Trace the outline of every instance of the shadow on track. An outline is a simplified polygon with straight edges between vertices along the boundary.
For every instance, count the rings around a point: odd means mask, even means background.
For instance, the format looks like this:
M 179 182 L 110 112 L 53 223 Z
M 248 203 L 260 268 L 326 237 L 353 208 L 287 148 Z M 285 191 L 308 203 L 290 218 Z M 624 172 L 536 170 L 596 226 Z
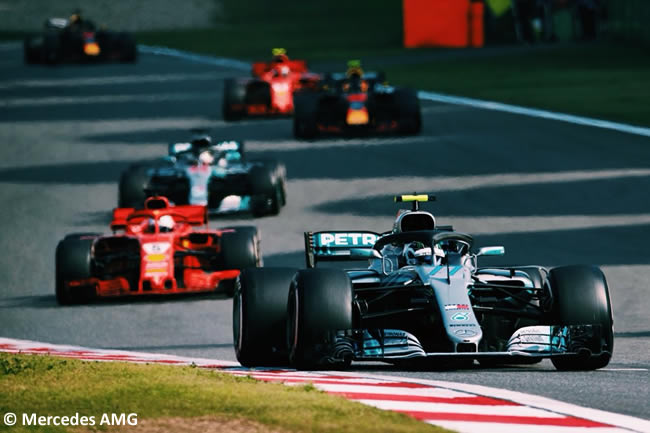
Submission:
M 650 191 L 650 176 L 622 176 L 607 179 L 535 183 L 527 183 L 520 185 L 514 185 L 475 187 L 457 191 L 436 192 L 437 202 L 423 207 L 437 215 L 470 216 L 505 216 L 510 217 L 531 216 L 594 215 L 650 214 L 650 200 L 639 200 L 639 191 Z M 333 201 L 316 206 L 313 210 L 330 214 L 351 214 L 363 216 L 393 215 L 398 207 L 392 200 L 394 194 L 355 199 Z M 408 191 L 408 184 L 401 189 L 395 188 L 393 193 L 398 194 Z
M 65 306 L 58 305 L 54 294 L 48 295 L 24 296 L 3 298 L 0 302 L 0 309 L 25 308 L 41 309 L 56 308 L 65 309 L 100 308 L 130 305 L 161 305 L 171 303 L 188 303 L 201 302 L 207 300 L 226 300 L 231 298 L 222 293 L 190 293 L 182 294 L 154 295 L 149 295 L 97 298 L 85 304 Z

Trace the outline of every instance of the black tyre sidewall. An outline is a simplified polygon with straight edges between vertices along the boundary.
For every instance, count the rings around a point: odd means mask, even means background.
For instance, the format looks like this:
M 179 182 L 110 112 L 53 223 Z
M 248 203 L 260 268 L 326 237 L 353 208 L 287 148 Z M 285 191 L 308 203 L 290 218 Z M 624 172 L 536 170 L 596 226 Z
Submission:
M 87 279 L 93 276 L 92 271 L 92 260 L 91 251 L 95 238 L 83 235 L 69 236 L 58 244 L 55 255 L 55 275 L 56 293 L 57 301 L 62 305 L 76 304 L 86 302 L 92 298 L 94 294 L 89 292 L 87 288 L 82 290 L 70 290 L 65 283 L 66 281 Z
M 326 364 L 328 344 L 336 331 L 352 329 L 352 287 L 349 277 L 344 271 L 336 269 L 306 269 L 298 272 L 290 287 L 288 303 L 288 320 L 287 325 L 289 354 L 292 365 L 300 369 L 317 368 Z
M 226 232 L 221 235 L 221 253 L 225 269 L 242 269 L 254 267 L 259 267 L 261 260 L 261 253 L 259 250 L 259 237 L 256 227 L 237 228 L 235 232 Z
M 120 33 L 118 40 L 119 41 L 118 48 L 120 52 L 120 61 L 126 63 L 135 63 L 137 59 L 137 46 L 135 41 L 132 35 L 128 33 Z
M 148 171 L 151 167 L 143 165 L 136 165 L 130 167 L 121 175 L 118 190 L 118 206 L 125 208 L 131 207 L 134 208 L 142 208 L 147 195 L 146 196 L 145 188 L 149 181 Z
M 272 164 L 263 164 L 252 167 L 250 174 L 250 183 L 252 200 L 251 209 L 254 216 L 277 215 L 282 207 L 283 179 L 278 175 L 276 167 Z
M 419 101 L 416 92 L 410 89 L 402 88 L 395 91 L 395 99 L 400 115 L 401 132 L 408 134 L 418 134 L 421 130 L 421 113 Z
M 229 121 L 233 121 L 240 120 L 245 114 L 245 110 L 233 110 L 231 105 L 244 105 L 246 93 L 244 84 L 237 81 L 236 79 L 224 79 L 224 90 L 222 110 L 224 120 Z
M 296 269 L 288 268 L 250 268 L 242 271 L 235 285 L 235 292 L 233 302 L 233 340 L 238 361 L 246 367 L 288 365 L 288 357 L 286 347 L 286 333 L 287 295 L 291 281 L 296 273 Z
M 551 319 L 553 324 L 566 325 L 596 324 L 601 325 L 606 350 L 611 354 L 614 347 L 613 324 L 613 318 L 608 287 L 604 274 L 597 266 L 591 266 L 576 265 L 555 268 L 551 269 L 549 276 L 554 302 Z M 587 359 L 568 357 L 552 358 L 553 364 L 560 370 L 591 370 L 601 368 L 607 365 L 611 356 L 607 355 Z
M 293 129 L 294 137 L 300 139 L 312 139 L 316 137 L 318 132 L 317 125 L 318 95 L 311 92 L 304 91 L 306 92 L 296 92 L 294 95 L 294 110 Z

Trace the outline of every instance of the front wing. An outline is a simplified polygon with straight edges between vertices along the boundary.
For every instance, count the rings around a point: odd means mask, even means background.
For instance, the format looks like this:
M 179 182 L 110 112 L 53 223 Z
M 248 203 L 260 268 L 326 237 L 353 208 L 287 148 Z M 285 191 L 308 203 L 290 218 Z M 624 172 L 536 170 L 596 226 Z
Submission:
M 581 355 L 587 357 L 604 355 L 602 348 L 603 337 L 600 325 L 579 325 L 557 326 L 534 326 L 522 328 L 516 331 L 508 342 L 506 351 L 492 352 L 468 351 L 444 352 L 426 352 L 416 337 L 406 331 L 389 329 L 368 331 L 364 329 L 362 338 L 354 338 L 339 336 L 340 345 L 348 348 L 352 347 L 353 353 L 352 358 L 357 361 L 393 361 L 423 358 L 456 359 L 494 359 L 515 362 L 519 359 L 544 358 Z

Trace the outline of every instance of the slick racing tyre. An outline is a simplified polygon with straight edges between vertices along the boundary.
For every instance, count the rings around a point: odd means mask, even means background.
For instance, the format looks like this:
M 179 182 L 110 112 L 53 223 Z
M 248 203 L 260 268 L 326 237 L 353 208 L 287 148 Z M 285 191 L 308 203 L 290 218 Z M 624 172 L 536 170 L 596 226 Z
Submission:
M 92 277 L 92 262 L 91 251 L 95 238 L 91 235 L 80 234 L 68 236 L 58 244 L 55 255 L 55 290 L 57 302 L 61 305 L 65 305 L 78 304 L 90 301 L 95 295 L 95 287 L 70 287 L 67 283 L 73 280 L 80 280 L 87 279 Z
M 337 338 L 337 331 L 352 329 L 352 287 L 349 277 L 344 271 L 336 269 L 306 269 L 298 272 L 289 289 L 287 329 L 290 364 L 299 369 L 330 368 L 349 364 L 353 354 L 351 345 L 346 345 Z
M 416 92 L 410 89 L 397 89 L 395 93 L 395 101 L 398 109 L 399 115 L 400 132 L 406 134 L 417 134 L 421 132 L 421 113 L 419 101 Z
M 318 133 L 317 124 L 318 96 L 310 92 L 298 92 L 294 93 L 294 107 L 293 130 L 294 137 L 298 139 L 312 139 L 316 137 Z
M 227 121 L 237 121 L 244 117 L 246 112 L 245 100 L 246 96 L 246 89 L 245 84 L 234 79 L 224 79 L 223 111 L 223 118 Z
M 41 54 L 43 62 L 50 65 L 54 65 L 61 60 L 61 49 L 58 37 L 59 36 L 52 34 L 45 35 L 42 49 Z
M 287 294 L 296 270 L 288 268 L 250 268 L 242 271 L 237 281 L 233 302 L 233 337 L 237 360 L 243 365 L 248 367 L 265 366 L 286 366 L 288 362 L 286 346 L 286 338 Z
M 225 269 L 243 269 L 249 267 L 258 267 L 262 266 L 262 258 L 260 248 L 260 239 L 256 227 L 234 227 L 236 231 L 223 233 L 221 237 L 221 249 Z
M 121 62 L 126 63 L 135 63 L 137 60 L 137 46 L 133 36 L 127 33 L 120 33 L 117 38 L 117 43 L 120 55 L 119 58 Z
M 564 325 L 600 325 L 601 331 L 601 353 L 596 353 L 591 356 L 582 356 L 582 354 L 571 356 L 551 357 L 552 362 L 558 370 L 593 370 L 605 367 L 609 363 L 614 346 L 613 325 L 613 319 L 607 282 L 602 272 L 598 267 L 577 265 L 553 268 L 549 274 L 552 293 L 555 301 L 551 319 L 553 324 Z
M 135 165 L 128 168 L 120 177 L 118 193 L 118 206 L 123 207 L 142 208 L 147 197 L 145 190 L 150 178 L 148 172 L 151 167 L 144 165 Z
M 275 163 L 273 164 L 266 164 L 253 167 L 250 172 L 251 192 L 251 210 L 254 216 L 277 215 L 286 201 L 285 171 L 283 166 Z
M 26 38 L 25 38 L 23 46 L 24 60 L 24 64 L 34 64 L 39 63 L 41 55 L 40 51 L 40 46 L 36 44 L 36 38 L 31 36 Z
M 221 237 L 221 251 L 223 266 L 224 269 L 240 269 L 262 267 L 263 261 L 260 246 L 260 238 L 257 228 L 252 226 L 243 226 L 241 227 L 231 227 L 223 230 L 233 229 L 237 231 L 223 233 Z M 217 288 L 218 291 L 223 291 L 227 296 L 233 297 L 235 289 L 236 280 L 226 280 L 221 282 Z

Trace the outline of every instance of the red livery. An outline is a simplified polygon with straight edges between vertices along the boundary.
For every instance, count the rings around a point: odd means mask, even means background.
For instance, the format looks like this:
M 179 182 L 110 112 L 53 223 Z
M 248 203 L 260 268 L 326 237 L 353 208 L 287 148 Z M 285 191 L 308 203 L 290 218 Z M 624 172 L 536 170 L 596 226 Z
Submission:
M 114 208 L 111 225 L 112 235 L 89 234 L 85 233 L 68 235 L 58 244 L 56 252 L 56 295 L 59 303 L 68 304 L 84 302 L 96 297 L 123 296 L 157 294 L 173 294 L 222 290 L 231 296 L 235 280 L 243 267 L 256 267 L 261 265 L 258 233 L 255 227 L 238 227 L 215 230 L 207 227 L 206 206 L 194 205 L 172 206 L 165 197 L 156 196 L 146 199 L 144 209 L 124 208 Z
M 293 93 L 298 90 L 315 87 L 317 82 L 321 79 L 320 75 L 309 72 L 305 61 L 301 60 L 289 60 L 284 49 L 273 49 L 273 59 L 269 62 L 257 62 L 252 65 L 252 78 L 246 78 L 226 79 L 224 83 L 223 116 L 225 120 L 231 121 L 240 119 L 247 116 L 282 115 L 290 115 L 294 112 Z

